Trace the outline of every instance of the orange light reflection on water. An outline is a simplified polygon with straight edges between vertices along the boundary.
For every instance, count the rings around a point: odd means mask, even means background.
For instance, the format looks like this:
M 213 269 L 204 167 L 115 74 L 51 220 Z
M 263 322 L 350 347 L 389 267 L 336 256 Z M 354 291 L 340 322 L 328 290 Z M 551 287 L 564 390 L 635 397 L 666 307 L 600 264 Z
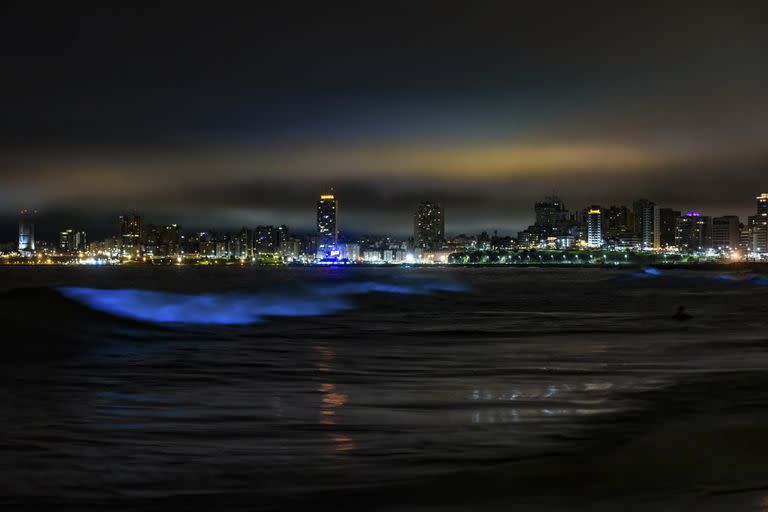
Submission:
M 349 396 L 338 389 L 335 383 L 329 382 L 325 382 L 320 384 L 317 390 L 321 393 L 320 413 L 319 422 L 321 425 L 329 427 L 338 425 L 338 413 L 347 403 Z M 320 359 L 315 363 L 318 371 L 324 373 L 331 373 L 331 365 L 334 359 L 335 355 L 332 349 L 325 345 L 316 345 L 312 347 L 317 353 Z M 353 440 L 350 436 L 334 431 L 328 431 L 327 436 L 334 444 L 334 448 L 337 453 L 347 452 L 355 448 L 355 444 Z

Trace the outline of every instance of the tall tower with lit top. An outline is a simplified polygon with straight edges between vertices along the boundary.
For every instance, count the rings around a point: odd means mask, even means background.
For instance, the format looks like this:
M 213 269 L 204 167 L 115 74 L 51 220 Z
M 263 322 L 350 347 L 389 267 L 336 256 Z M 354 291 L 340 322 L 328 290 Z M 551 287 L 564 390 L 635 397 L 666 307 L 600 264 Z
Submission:
M 317 253 L 318 257 L 323 258 L 336 244 L 338 240 L 338 200 L 333 193 L 321 194 L 317 204 Z
M 587 245 L 591 248 L 600 248 L 603 244 L 602 221 L 602 210 L 600 206 L 594 205 L 587 209 L 586 224 L 587 222 Z
M 22 256 L 29 257 L 33 255 L 35 251 L 35 230 L 34 217 L 37 212 L 34 210 L 29 210 L 25 209 L 20 211 L 19 227 L 18 250 Z

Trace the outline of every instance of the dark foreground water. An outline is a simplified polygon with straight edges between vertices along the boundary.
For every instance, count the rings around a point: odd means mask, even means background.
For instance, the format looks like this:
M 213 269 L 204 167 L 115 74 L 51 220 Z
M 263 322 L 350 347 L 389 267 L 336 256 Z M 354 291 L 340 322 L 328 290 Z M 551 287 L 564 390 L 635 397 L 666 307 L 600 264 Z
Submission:
M 220 268 L 5 268 L 0 268 L 0 505 L 143 509 L 346 510 L 768 510 L 768 279 L 711 272 L 586 269 L 456 268 L 410 269 Z M 686 321 L 671 318 L 680 304 L 694 317 Z

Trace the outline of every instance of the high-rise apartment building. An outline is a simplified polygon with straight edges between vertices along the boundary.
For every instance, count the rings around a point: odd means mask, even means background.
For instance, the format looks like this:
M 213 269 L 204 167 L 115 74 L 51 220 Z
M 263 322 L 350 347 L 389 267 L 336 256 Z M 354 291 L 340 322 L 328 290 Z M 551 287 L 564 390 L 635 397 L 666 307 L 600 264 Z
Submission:
M 75 233 L 74 229 L 67 229 L 59 233 L 59 244 L 58 248 L 61 253 L 68 253 L 75 252 L 77 248 Z
M 544 199 L 544 201 L 535 203 L 534 207 L 536 220 L 534 225 L 538 227 L 546 228 L 547 234 L 554 234 L 566 224 L 568 220 L 568 212 L 564 204 L 560 198 L 556 196 L 549 196 Z
M 593 248 L 600 248 L 603 244 L 603 237 L 602 222 L 603 222 L 601 206 L 594 205 L 587 209 L 586 218 L 587 246 Z
M 740 222 L 738 216 L 724 216 L 720 217 L 716 217 L 712 219 L 712 247 L 716 249 L 727 250 L 736 250 L 740 248 Z
M 264 226 L 257 226 L 253 231 L 253 249 L 254 253 L 275 253 L 279 250 L 280 244 L 280 228 L 273 226 Z
M 438 203 L 429 201 L 423 201 L 418 206 L 414 216 L 414 237 L 415 247 L 419 249 L 427 249 L 432 250 L 441 249 L 445 240 L 445 225 L 444 210 Z
M 141 223 L 139 215 L 135 213 L 122 214 L 119 219 L 120 229 L 120 237 L 122 245 L 121 251 L 123 256 L 135 257 L 139 255 L 140 251 L 141 233 Z
M 675 245 L 682 251 L 700 251 L 708 249 L 712 247 L 712 221 L 711 217 L 702 215 L 701 212 L 693 211 L 689 211 L 678 219 Z
M 160 238 L 159 253 L 164 256 L 178 256 L 181 252 L 181 241 L 182 243 L 181 227 L 177 224 L 163 225 L 160 230 Z
M 661 208 L 659 211 L 659 240 L 661 248 L 668 248 L 676 245 L 676 235 L 678 220 L 681 216 L 681 212 L 668 208 Z
M 18 250 L 21 255 L 27 257 L 32 256 L 35 250 L 35 231 L 34 216 L 36 211 L 24 209 L 20 212 L 18 246 Z
M 616 244 L 623 240 L 630 233 L 634 231 L 634 221 L 632 213 L 626 206 L 612 206 L 604 210 L 603 215 L 604 231 L 603 235 L 605 239 L 611 243 Z
M 655 203 L 646 199 L 639 199 L 633 203 L 635 231 L 642 248 L 647 249 L 653 248 L 655 239 Z
M 317 258 L 325 258 L 333 249 L 338 240 L 338 201 L 334 194 L 322 194 L 317 204 Z
M 756 253 L 763 254 L 768 253 L 768 193 L 763 193 L 757 197 L 757 212 L 754 218 L 752 227 L 753 241 L 753 245 L 752 250 Z

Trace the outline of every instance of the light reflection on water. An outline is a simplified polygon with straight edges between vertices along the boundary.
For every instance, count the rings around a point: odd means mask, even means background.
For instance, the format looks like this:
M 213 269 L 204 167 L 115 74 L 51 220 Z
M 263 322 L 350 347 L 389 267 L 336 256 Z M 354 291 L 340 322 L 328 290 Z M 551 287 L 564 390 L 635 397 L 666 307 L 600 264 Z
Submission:
M 339 416 L 348 399 L 348 395 L 338 390 L 336 384 L 329 382 L 322 382 L 317 390 L 321 393 L 320 417 L 319 424 L 328 427 L 338 426 Z M 331 365 L 335 355 L 332 349 L 326 345 L 318 344 L 312 347 L 320 355 L 315 364 L 319 372 L 326 374 L 331 371 Z M 349 451 L 355 448 L 354 442 L 350 436 L 340 432 L 336 429 L 330 429 L 326 434 L 333 443 L 336 452 L 341 453 Z

